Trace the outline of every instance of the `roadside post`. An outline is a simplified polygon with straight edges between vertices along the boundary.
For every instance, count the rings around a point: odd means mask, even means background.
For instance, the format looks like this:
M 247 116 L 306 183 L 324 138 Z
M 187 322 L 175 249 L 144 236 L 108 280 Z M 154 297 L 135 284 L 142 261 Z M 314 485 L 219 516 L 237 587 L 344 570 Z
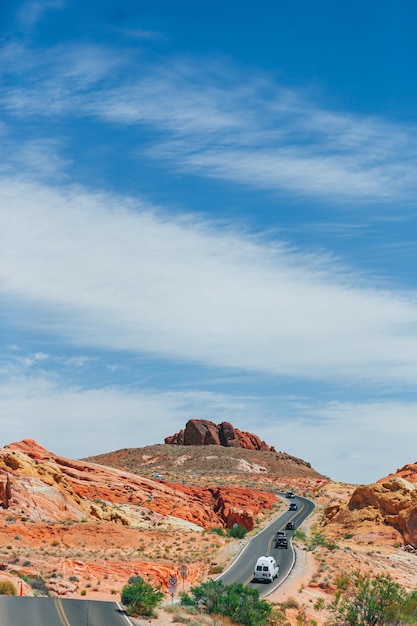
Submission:
M 168 592 L 170 593 L 171 597 L 171 602 L 173 605 L 173 602 L 174 596 L 177 591 L 177 577 L 175 576 L 170 576 L 168 582 Z
M 184 591 L 184 582 L 187 575 L 187 566 L 185 565 L 181 565 L 181 575 L 183 583 L 183 593 Z

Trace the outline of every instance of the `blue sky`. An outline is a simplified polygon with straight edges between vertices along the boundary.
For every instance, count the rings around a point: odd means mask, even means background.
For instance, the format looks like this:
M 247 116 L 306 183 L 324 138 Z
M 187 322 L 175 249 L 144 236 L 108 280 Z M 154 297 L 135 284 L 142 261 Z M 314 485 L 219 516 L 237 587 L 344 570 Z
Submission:
M 2 445 L 30 436 L 60 455 L 76 458 L 122 448 L 161 443 L 193 417 L 230 422 L 240 429 L 256 433 L 272 446 L 310 462 L 315 469 L 338 481 L 368 483 L 416 460 L 417 404 L 416 190 L 417 132 L 417 5 L 412 1 L 365 0 L 345 2 L 300 0 L 295 3 L 273 0 L 217 2 L 32 0 L 0 6 L 2 85 L 0 100 L 0 300 L 1 304 L 0 403 Z

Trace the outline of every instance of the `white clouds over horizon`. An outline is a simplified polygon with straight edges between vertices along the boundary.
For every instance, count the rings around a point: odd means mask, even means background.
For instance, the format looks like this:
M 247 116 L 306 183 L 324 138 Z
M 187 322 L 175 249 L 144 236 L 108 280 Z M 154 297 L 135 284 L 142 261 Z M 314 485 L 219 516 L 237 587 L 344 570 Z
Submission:
M 306 379 L 346 380 L 352 383 L 413 384 L 417 378 L 416 294 L 378 289 L 353 270 L 341 272 L 335 260 L 303 253 L 276 241 L 272 242 L 188 216 L 169 217 L 139 202 L 105 194 L 94 194 L 79 187 L 50 188 L 7 180 L 0 184 L 0 203 L 8 209 L 1 216 L 2 260 L 0 271 L 0 294 L 20 312 L 22 325 L 46 329 L 57 337 L 82 345 L 142 353 L 170 359 Z
M 2 424 L 2 446 L 24 438 L 32 438 L 52 452 L 70 458 L 79 458 L 130 447 L 141 447 L 163 442 L 164 437 L 176 433 L 190 418 L 208 419 L 217 423 L 229 421 L 242 430 L 254 431 L 271 446 L 311 463 L 315 470 L 337 481 L 356 483 L 373 482 L 405 465 L 416 461 L 414 441 L 417 434 L 416 412 L 417 403 L 404 401 L 351 403 L 306 401 L 298 398 L 268 397 L 200 391 L 164 391 L 147 388 L 127 389 L 113 386 L 86 389 L 73 385 L 68 387 L 59 377 L 35 370 L 28 373 L 29 354 L 21 365 L 21 375 L 14 363 L 8 375 L 3 368 L 0 386 L 0 420 Z

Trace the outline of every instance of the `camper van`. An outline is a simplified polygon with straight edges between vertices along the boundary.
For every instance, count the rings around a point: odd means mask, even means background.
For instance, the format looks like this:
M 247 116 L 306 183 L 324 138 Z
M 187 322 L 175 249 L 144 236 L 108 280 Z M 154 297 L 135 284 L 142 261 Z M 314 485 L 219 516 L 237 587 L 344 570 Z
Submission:
M 274 579 L 278 577 L 279 567 L 276 562 L 274 558 L 270 556 L 260 556 L 257 561 L 254 570 L 254 580 L 258 580 L 271 583 Z

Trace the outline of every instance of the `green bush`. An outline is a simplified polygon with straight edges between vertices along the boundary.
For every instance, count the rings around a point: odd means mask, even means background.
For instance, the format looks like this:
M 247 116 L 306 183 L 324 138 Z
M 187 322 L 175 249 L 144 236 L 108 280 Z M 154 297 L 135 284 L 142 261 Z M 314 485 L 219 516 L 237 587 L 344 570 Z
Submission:
M 140 577 L 134 577 L 134 582 L 123 587 L 121 598 L 122 603 L 126 606 L 128 614 L 133 615 L 139 615 L 152 616 L 156 607 L 160 603 L 164 596 L 164 593 L 159 589 L 161 587 L 155 588 L 150 584 L 146 582 Z
M 307 537 L 306 532 L 302 529 L 298 528 L 300 529 L 298 529 L 294 531 L 292 536 L 293 540 L 297 539 L 301 541 L 307 541 Z
M 417 624 L 417 592 L 407 593 L 389 574 L 379 574 L 374 577 L 356 571 L 347 585 L 345 579 L 343 584 L 338 586 L 334 602 L 329 606 L 337 618 L 338 622 L 342 622 L 351 626 L 390 626 L 410 624 Z
M 236 538 L 243 538 L 247 533 L 248 532 L 246 528 L 240 525 L 236 525 L 226 531 L 229 537 Z
M 242 583 L 234 583 L 230 585 L 225 585 L 220 581 L 211 580 L 191 589 L 192 596 L 196 604 L 204 606 L 208 613 L 221 615 L 229 617 L 234 623 L 243 624 L 246 626 L 264 626 L 272 612 L 272 606 L 267 602 L 260 599 L 258 590 L 245 587 Z M 188 595 L 183 593 L 182 600 L 189 604 L 190 599 Z

